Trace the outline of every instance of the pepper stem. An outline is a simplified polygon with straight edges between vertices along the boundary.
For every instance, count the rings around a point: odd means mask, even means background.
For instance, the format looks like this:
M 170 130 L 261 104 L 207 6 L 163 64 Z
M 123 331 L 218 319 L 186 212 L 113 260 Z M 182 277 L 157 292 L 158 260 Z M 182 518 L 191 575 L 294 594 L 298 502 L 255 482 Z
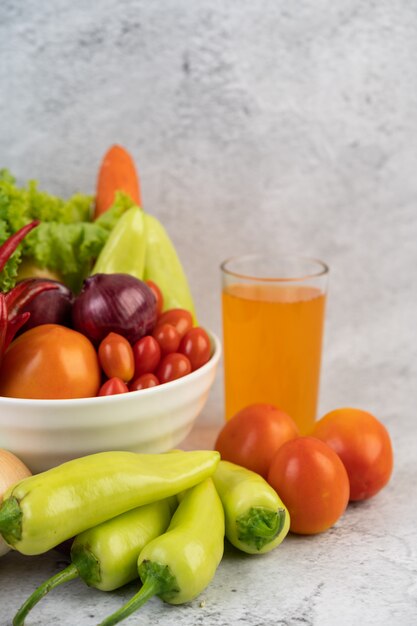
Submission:
M 171 597 L 179 591 L 176 579 L 168 566 L 149 561 L 143 561 L 139 566 L 139 574 L 143 582 L 142 587 L 125 605 L 102 621 L 98 626 L 113 626 L 128 617 L 142 606 L 155 595 L 167 597 Z
M 0 505 L 0 534 L 2 534 L 7 543 L 13 546 L 15 542 L 20 540 L 22 532 L 21 522 L 22 518 L 22 512 L 18 501 L 15 497 L 11 496 Z
M 238 535 L 238 539 L 249 546 L 253 546 L 258 550 L 275 539 L 281 531 L 284 525 L 286 513 L 285 508 L 279 508 L 275 510 L 266 509 L 261 507 L 251 507 L 248 512 L 238 517 L 236 521 Z
M 20 608 L 13 619 L 13 626 L 23 626 L 25 618 L 31 609 L 50 591 L 61 584 L 77 578 L 79 576 L 77 568 L 74 564 L 70 564 L 67 568 L 56 574 L 40 585 L 29 597 Z
M 151 598 L 160 592 L 160 586 L 157 580 L 155 579 L 148 578 L 140 589 L 125 605 L 103 620 L 98 626 L 113 626 L 126 618 L 146 603 Z

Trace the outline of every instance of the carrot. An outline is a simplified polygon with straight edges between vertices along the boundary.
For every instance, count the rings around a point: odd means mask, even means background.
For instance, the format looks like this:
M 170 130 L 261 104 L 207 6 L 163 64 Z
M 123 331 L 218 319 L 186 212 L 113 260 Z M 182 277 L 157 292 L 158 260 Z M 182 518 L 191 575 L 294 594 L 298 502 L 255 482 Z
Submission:
M 96 192 L 95 212 L 94 217 L 96 218 L 106 211 L 113 203 L 116 191 L 122 191 L 129 195 L 135 203 L 141 206 L 141 197 L 139 181 L 134 162 L 130 154 L 121 145 L 112 145 L 104 156 L 99 169 Z

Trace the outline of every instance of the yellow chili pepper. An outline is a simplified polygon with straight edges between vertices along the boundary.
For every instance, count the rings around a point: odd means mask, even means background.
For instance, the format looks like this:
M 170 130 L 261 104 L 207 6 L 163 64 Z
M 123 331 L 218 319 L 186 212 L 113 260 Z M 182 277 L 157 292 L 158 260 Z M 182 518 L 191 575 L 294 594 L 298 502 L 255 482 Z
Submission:
M 105 591 L 117 589 L 138 577 L 137 560 L 140 553 L 147 543 L 167 530 L 178 500 L 173 496 L 129 511 L 83 532 L 76 537 L 71 548 L 71 564 L 40 585 L 23 604 L 13 619 L 13 626 L 22 626 L 30 610 L 50 591 L 61 584 L 79 577 L 89 586 Z
M 123 607 L 102 621 L 100 626 L 113 626 L 134 612 L 155 594 L 170 604 L 179 604 L 190 601 L 202 592 L 212 579 L 222 558 L 224 546 L 224 517 L 223 508 L 212 480 L 209 478 L 185 492 L 166 532 L 146 545 L 140 554 L 138 561 L 138 569 L 143 585 L 138 593 Z
M 235 547 L 249 554 L 258 554 L 268 552 L 280 544 L 288 533 L 290 524 L 290 516 L 287 509 L 273 488 L 258 474 L 235 464 L 221 460 L 212 478 L 222 502 L 225 514 L 226 528 L 226 537 Z
M 163 310 L 175 308 L 182 308 L 191 312 L 196 324 L 196 316 L 194 304 L 186 276 L 174 246 L 167 232 L 158 219 L 151 215 L 145 213 L 146 249 L 144 280 L 150 280 L 156 283 L 163 295 Z
M 145 265 L 146 243 L 146 237 L 143 211 L 138 206 L 133 206 L 124 213 L 118 220 L 111 232 L 95 263 L 92 274 L 103 273 L 124 273 L 129 274 L 141 280 L 143 279 Z
M 21 481 L 7 491 L 0 509 L 0 531 L 7 543 L 23 554 L 32 555 L 43 553 L 77 534 L 102 522 L 134 508 L 178 493 L 198 483 L 213 473 L 219 460 L 219 453 L 210 451 L 194 451 L 172 454 L 137 454 L 130 452 L 103 452 L 73 460 Z

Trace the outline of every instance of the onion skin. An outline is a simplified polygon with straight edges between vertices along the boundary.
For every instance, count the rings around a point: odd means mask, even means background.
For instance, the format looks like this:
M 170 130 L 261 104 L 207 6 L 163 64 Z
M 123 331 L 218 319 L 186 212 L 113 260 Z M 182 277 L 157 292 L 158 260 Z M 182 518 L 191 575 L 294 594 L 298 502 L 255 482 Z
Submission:
M 21 460 L 9 451 L 0 448 L 0 505 L 7 489 L 26 477 L 31 476 L 31 472 Z M 0 534 L 0 556 L 4 556 L 10 549 Z
M 28 312 L 31 314 L 29 319 L 25 324 L 20 332 L 24 332 L 36 326 L 43 324 L 58 324 L 64 326 L 71 327 L 72 321 L 72 307 L 74 299 L 74 295 L 68 287 L 57 281 L 51 280 L 46 282 L 50 282 L 57 285 L 58 288 L 42 292 L 33 298 L 30 303 L 23 307 L 21 312 Z M 45 278 L 38 281 L 45 282 Z
M 145 335 L 150 333 L 156 324 L 157 314 L 156 300 L 150 288 L 142 281 L 130 275 L 118 273 L 110 274 L 99 274 L 87 278 L 80 293 L 75 299 L 72 310 L 72 318 L 73 328 L 88 337 L 93 344 L 97 345 L 111 332 L 117 333 L 123 336 L 132 344 Z

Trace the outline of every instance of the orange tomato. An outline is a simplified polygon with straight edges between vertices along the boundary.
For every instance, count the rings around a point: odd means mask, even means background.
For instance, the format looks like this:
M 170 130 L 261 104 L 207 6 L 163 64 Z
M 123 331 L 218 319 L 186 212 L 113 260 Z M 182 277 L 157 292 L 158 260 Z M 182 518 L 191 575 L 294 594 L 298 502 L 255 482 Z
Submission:
M 18 337 L 9 347 L 4 357 L 0 373 L 0 395 L 9 397 L 41 399 L 63 399 L 96 396 L 100 386 L 100 369 L 97 354 L 91 342 L 83 335 L 71 329 L 55 324 L 44 324 L 29 330 Z
M 336 452 L 341 459 L 346 469 L 350 484 L 350 500 L 354 501 L 370 498 L 380 491 L 389 481 L 393 468 L 393 452 L 389 434 L 384 425 L 371 414 L 365 411 L 353 408 L 341 408 L 330 412 L 320 419 L 316 424 L 312 434 L 326 443 Z
M 314 534 L 322 532 L 333 526 L 346 509 L 349 499 L 349 481 L 344 465 L 336 453 L 326 444 L 318 439 L 311 437 L 300 437 L 287 442 L 281 446 L 274 456 L 268 474 L 268 482 L 277 492 L 290 513 L 290 530 L 295 533 L 302 534 Z
M 130 381 L 133 377 L 135 364 L 133 351 L 131 346 L 127 339 L 118 333 L 110 332 L 101 342 L 98 349 L 98 355 L 100 364 L 104 372 L 108 378 L 119 378 L 126 382 Z
M 221 455 L 222 459 L 238 464 L 266 477 L 272 458 L 279 447 L 289 440 L 299 436 L 298 428 L 290 416 L 270 404 L 254 404 L 246 407 L 238 412 L 224 425 L 217 438 L 215 448 Z
M 159 317 L 157 323 L 157 327 L 161 326 L 165 324 L 169 324 L 173 326 L 177 331 L 182 339 L 187 332 L 193 327 L 193 323 L 192 314 L 186 309 L 177 308 L 175 309 L 170 309 L 162 313 Z

